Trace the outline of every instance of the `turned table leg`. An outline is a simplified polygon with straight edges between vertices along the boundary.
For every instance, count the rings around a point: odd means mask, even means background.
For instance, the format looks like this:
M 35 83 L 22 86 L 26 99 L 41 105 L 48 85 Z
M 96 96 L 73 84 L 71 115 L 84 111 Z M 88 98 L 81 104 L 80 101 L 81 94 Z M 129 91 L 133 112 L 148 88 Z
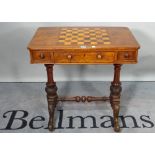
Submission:
M 53 79 L 53 66 L 55 65 L 51 64 L 45 64 L 45 65 L 47 72 L 47 81 L 45 90 L 47 94 L 48 107 L 49 115 L 49 120 L 48 127 L 50 131 L 53 131 L 54 129 L 54 113 L 56 106 L 58 97 L 57 94 L 57 89 L 56 84 Z
M 120 75 L 121 65 L 119 64 L 114 64 L 114 78 L 112 82 L 111 83 L 110 92 L 111 90 L 110 97 L 110 102 L 113 110 L 114 122 L 114 130 L 117 132 L 121 131 L 120 130 L 118 118 L 119 114 L 120 104 L 120 98 L 122 87 L 121 89 Z

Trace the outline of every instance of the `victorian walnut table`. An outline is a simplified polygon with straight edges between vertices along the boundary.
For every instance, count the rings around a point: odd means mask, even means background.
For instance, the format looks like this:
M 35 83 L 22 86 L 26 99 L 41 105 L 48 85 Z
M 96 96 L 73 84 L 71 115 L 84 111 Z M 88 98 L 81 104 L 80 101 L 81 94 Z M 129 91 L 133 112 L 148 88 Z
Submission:
M 113 110 L 114 124 L 114 129 L 116 132 L 120 131 L 119 123 L 118 118 L 120 106 L 120 97 L 121 91 L 120 72 L 122 64 L 133 64 L 137 63 L 138 51 L 140 47 L 136 40 L 128 28 L 124 27 L 43 27 L 38 29 L 36 33 L 28 46 L 30 52 L 31 62 L 33 64 L 45 64 L 47 72 L 47 81 L 45 90 L 47 94 L 48 107 L 49 115 L 49 122 L 48 127 L 51 132 L 54 128 L 54 112 L 58 101 L 73 101 L 80 102 L 103 101 L 110 101 L 111 106 Z M 111 81 L 110 92 L 111 92 L 109 97 L 99 97 L 87 96 L 63 97 L 58 97 L 56 83 L 53 79 L 53 68 L 54 64 L 72 65 L 73 64 L 85 65 L 92 64 L 96 65 L 99 64 L 110 64 L 114 65 L 114 78 L 112 82 Z

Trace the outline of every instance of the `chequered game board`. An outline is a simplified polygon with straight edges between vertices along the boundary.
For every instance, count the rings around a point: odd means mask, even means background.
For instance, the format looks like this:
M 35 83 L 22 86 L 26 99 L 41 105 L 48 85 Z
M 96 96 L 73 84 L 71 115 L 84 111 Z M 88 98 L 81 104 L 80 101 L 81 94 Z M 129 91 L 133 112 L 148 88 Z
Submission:
M 78 45 L 82 47 L 83 46 L 90 46 L 95 47 L 97 45 L 107 45 L 111 44 L 109 36 L 106 30 L 102 28 L 62 28 L 60 32 L 59 41 L 58 39 L 59 44 L 66 45 Z

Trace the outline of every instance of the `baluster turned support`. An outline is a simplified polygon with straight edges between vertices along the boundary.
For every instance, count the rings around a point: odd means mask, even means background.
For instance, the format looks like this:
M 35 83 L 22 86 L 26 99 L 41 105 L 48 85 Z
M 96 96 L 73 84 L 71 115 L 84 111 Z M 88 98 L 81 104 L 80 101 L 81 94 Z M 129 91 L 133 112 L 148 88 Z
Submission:
M 121 131 L 120 130 L 118 116 L 119 116 L 120 104 L 120 99 L 121 93 L 122 87 L 121 89 L 120 75 L 121 65 L 119 64 L 115 64 L 114 67 L 114 78 L 112 83 L 111 81 L 111 85 L 110 89 L 111 93 L 110 94 L 110 102 L 113 110 L 114 120 L 114 130 L 117 132 Z
M 53 66 L 55 65 L 51 64 L 45 64 L 45 65 L 47 72 L 47 81 L 45 90 L 47 94 L 48 107 L 49 115 L 49 120 L 48 127 L 50 131 L 53 131 L 54 129 L 54 123 L 55 125 L 54 121 L 55 123 L 54 118 L 54 114 L 57 103 L 58 96 L 57 93 L 57 88 L 56 84 L 53 79 Z

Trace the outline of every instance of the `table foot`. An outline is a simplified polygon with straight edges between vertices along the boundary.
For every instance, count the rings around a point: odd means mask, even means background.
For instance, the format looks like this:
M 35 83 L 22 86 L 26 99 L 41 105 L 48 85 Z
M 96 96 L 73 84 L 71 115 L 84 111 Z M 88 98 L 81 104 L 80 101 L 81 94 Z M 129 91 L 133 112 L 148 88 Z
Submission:
M 48 126 L 49 131 L 54 131 L 55 124 L 54 117 L 50 117 L 49 119 Z
M 114 126 L 114 131 L 116 132 L 120 132 L 120 129 L 119 124 L 118 126 Z
M 120 130 L 119 122 L 118 118 L 120 106 L 118 105 L 114 105 L 113 114 L 114 112 L 114 130 L 115 132 L 119 132 Z

